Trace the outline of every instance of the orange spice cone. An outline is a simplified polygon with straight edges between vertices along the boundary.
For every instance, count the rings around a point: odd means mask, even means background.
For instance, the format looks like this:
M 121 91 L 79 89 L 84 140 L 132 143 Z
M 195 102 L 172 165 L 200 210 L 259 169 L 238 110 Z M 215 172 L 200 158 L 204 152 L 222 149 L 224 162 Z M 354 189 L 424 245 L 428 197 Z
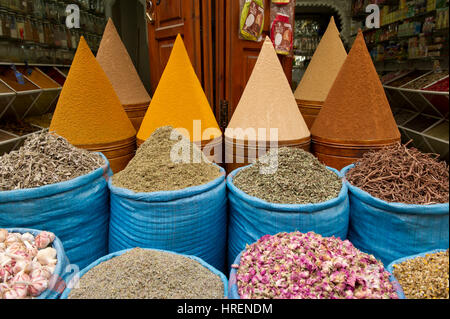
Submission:
M 325 101 L 332 86 L 339 72 L 347 57 L 347 53 L 341 40 L 339 31 L 335 23 L 334 17 L 332 17 L 328 27 L 318 46 L 308 67 L 301 81 L 294 94 L 300 109 L 307 123 L 309 128 L 311 128 L 319 112 L 321 107 Z
M 139 130 L 141 123 L 150 103 L 151 99 L 143 84 L 127 51 L 114 25 L 112 19 L 109 19 L 104 32 L 97 55 L 97 60 L 107 75 L 125 110 L 136 130 Z
M 193 142 L 203 144 L 214 139 L 221 139 L 222 134 L 215 118 L 213 112 L 197 76 L 192 65 L 182 39 L 180 35 L 178 35 L 173 47 L 170 57 L 166 66 L 137 136 L 139 144 L 147 140 L 156 129 L 165 126 L 171 126 L 178 130 Z M 194 121 L 198 121 L 201 126 L 201 130 L 194 130 Z
M 123 164 L 133 157 L 135 149 L 135 130 L 127 116 L 108 78 L 90 50 L 84 38 L 82 36 L 67 78 L 63 87 L 50 127 L 50 131 L 64 137 L 71 143 L 76 146 L 94 151 L 103 151 L 105 156 L 109 158 L 111 163 L 111 168 L 115 171 L 125 167 Z M 117 160 L 115 156 L 121 157 L 121 164 L 116 166 L 114 160 Z
M 326 100 L 311 130 L 314 150 L 317 157 L 330 166 L 340 169 L 358 160 L 367 151 L 400 142 L 400 134 L 384 90 L 365 43 L 363 34 L 360 30 L 352 48 L 334 83 Z
M 231 160 L 228 146 L 248 148 L 255 147 L 262 142 L 265 146 L 271 142 L 276 142 L 280 146 L 291 146 L 309 149 L 310 137 L 310 132 L 299 110 L 290 86 L 277 56 L 271 40 L 267 37 L 263 45 L 257 61 L 240 101 L 235 111 L 225 134 L 225 142 L 227 146 L 227 161 Z M 235 168 L 246 164 L 252 159 L 246 158 L 243 164 L 234 162 L 230 167 Z M 271 136 L 271 129 L 277 130 L 277 136 Z M 264 135 L 258 134 L 260 129 L 266 130 Z M 249 132 L 254 132 L 257 136 L 249 136 Z

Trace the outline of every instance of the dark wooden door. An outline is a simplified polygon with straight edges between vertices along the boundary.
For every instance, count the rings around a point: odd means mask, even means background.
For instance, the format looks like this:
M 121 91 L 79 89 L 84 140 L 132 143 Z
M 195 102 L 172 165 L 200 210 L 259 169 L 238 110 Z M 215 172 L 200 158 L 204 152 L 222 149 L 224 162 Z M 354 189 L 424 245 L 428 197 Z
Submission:
M 238 0 L 219 0 L 216 12 L 217 18 L 217 27 L 216 38 L 218 47 L 216 53 L 218 60 L 216 72 L 218 74 L 216 90 L 217 92 L 217 100 L 216 104 L 220 106 L 220 101 L 228 101 L 228 108 L 227 112 L 223 112 L 219 106 L 216 112 L 220 116 L 226 116 L 226 119 L 220 118 L 221 123 L 228 123 L 234 111 L 237 106 L 257 60 L 263 42 L 257 42 L 242 40 L 239 38 L 240 8 Z M 292 58 L 284 56 L 279 56 L 289 82 L 292 80 Z M 270 0 L 265 0 L 265 13 L 264 32 L 263 36 L 270 35 Z
M 148 41 L 149 45 L 151 87 L 153 92 L 155 91 L 168 60 L 175 40 L 178 34 L 182 36 L 193 66 L 204 88 L 211 105 L 213 101 L 212 65 L 211 24 L 211 8 L 210 1 L 186 0 L 147 0 Z

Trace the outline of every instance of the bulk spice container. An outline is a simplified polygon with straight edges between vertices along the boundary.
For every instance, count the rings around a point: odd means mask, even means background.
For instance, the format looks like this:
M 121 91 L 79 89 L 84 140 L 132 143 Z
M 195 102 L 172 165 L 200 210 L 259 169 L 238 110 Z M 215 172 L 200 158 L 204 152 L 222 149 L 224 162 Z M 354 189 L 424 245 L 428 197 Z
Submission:
M 444 162 L 439 162 L 435 157 L 405 146 L 397 145 L 391 147 L 377 151 L 367 153 L 357 164 L 346 167 L 342 172 L 346 179 L 346 183 L 349 189 L 350 206 L 351 210 L 350 219 L 349 240 L 358 248 L 365 252 L 373 254 L 387 265 L 396 259 L 434 249 L 446 249 L 449 245 L 449 198 L 448 165 Z
M 29 109 L 31 107 L 32 107 L 42 92 L 41 89 L 26 78 L 23 78 L 23 84 L 19 83 L 12 69 L 8 67 L 2 67 L 0 70 L 0 80 L 4 81 L 9 87 L 11 87 L 16 94 L 16 98 L 13 103 L 6 112 L 4 116 L 6 116 L 12 119 L 16 119 L 21 120 Z
M 228 299 L 228 281 L 225 275 L 198 257 L 179 254 L 170 251 L 136 248 L 113 253 L 98 260 L 82 270 L 79 276 L 79 289 L 66 289 L 60 299 L 104 299 L 106 294 L 110 299 L 121 299 L 125 298 L 132 299 L 154 298 L 159 299 Z M 131 286 L 131 282 L 139 282 L 138 287 L 145 287 L 139 290 Z M 122 287 L 127 285 L 127 288 L 119 290 L 114 288 L 115 284 Z M 114 282 L 109 281 L 109 277 L 119 278 Z M 146 274 L 143 279 L 142 272 Z M 138 261 L 144 259 L 144 263 Z M 179 275 L 178 279 L 173 277 Z M 162 267 L 162 270 L 155 267 Z M 214 291 L 209 290 L 214 287 Z
M 316 119 L 341 68 L 345 61 L 347 54 L 344 47 L 338 30 L 333 17 L 332 17 L 328 27 L 318 46 L 310 63 L 301 81 L 294 94 L 301 112 L 310 130 Z
M 40 260 L 45 263 L 48 256 L 46 252 L 38 256 L 31 267 L 36 267 L 26 276 L 33 275 L 36 277 L 29 279 L 35 287 L 26 286 L 27 290 L 39 292 L 41 285 L 49 287 L 33 299 L 59 299 L 66 286 L 64 281 L 66 278 L 66 268 L 69 264 L 63 245 L 60 239 L 51 233 L 41 231 L 32 229 L 20 228 L 10 228 L 5 230 L 8 232 L 10 236 L 14 234 L 19 234 L 23 237 L 19 240 L 22 242 L 25 240 L 23 236 L 25 235 L 28 243 L 30 245 L 30 237 L 33 236 L 33 246 L 42 248 L 46 243 L 50 242 L 49 247 L 55 250 L 56 254 L 55 258 L 57 261 L 49 278 L 46 278 L 46 275 L 35 266 L 37 261 L 41 266 Z M 25 287 L 18 284 L 18 289 L 25 289 Z M 2 290 L 0 287 L 0 299 L 2 296 Z M 50 270 L 47 266 L 45 271 L 49 272 Z M 12 295 L 14 296 L 14 291 Z
M 76 149 L 65 140 L 59 137 L 46 133 L 37 133 L 28 137 L 25 143 L 18 151 L 3 155 L 1 159 L 0 176 L 0 228 L 17 227 L 40 229 L 45 229 L 52 232 L 61 239 L 70 262 L 82 269 L 97 259 L 107 254 L 107 245 L 109 210 L 109 203 L 107 185 L 107 178 L 112 175 L 109 169 L 109 163 L 102 154 L 87 154 L 82 150 Z M 10 168 L 18 165 L 23 168 L 15 171 Z M 58 167 L 59 176 L 54 170 L 48 171 L 52 167 Z M 25 166 L 37 168 L 30 171 L 24 169 Z M 57 160 L 63 155 L 64 161 Z
M 225 133 L 225 146 L 227 169 L 228 174 L 237 168 L 247 165 L 255 160 L 258 156 L 262 156 L 269 148 L 278 147 L 289 147 L 300 148 L 309 151 L 310 145 L 310 132 L 299 110 L 270 38 L 266 37 L 257 61 L 243 94 Z
M 389 280 L 389 274 L 380 262 L 373 257 L 358 250 L 347 240 L 343 241 L 336 237 L 325 238 L 312 232 L 308 233 L 293 232 L 295 233 L 280 233 L 273 236 L 265 236 L 246 248 L 235 260 L 230 274 L 229 285 L 229 299 L 399 299 L 397 292 L 399 286 Z
M 349 217 L 349 203 L 347 186 L 343 182 L 340 174 L 336 170 L 326 167 L 317 161 L 312 154 L 296 148 L 281 148 L 277 150 L 272 150 L 250 166 L 233 171 L 227 178 L 227 182 L 230 211 L 228 234 L 228 260 L 229 266 L 245 247 L 265 235 L 272 235 L 284 231 L 300 231 L 304 232 L 313 231 L 326 236 L 336 236 L 346 240 L 348 231 Z M 273 164 L 276 170 L 275 174 L 269 170 Z M 266 170 L 269 175 L 265 175 Z
M 138 131 L 149 106 L 151 99 L 147 92 L 121 39 L 113 23 L 112 19 L 109 19 L 106 27 L 103 36 L 97 55 L 97 60 L 105 72 L 114 88 L 120 100 L 123 107 L 134 127 Z
M 42 93 L 34 104 L 27 112 L 23 117 L 42 115 L 49 112 L 52 112 L 54 109 L 56 101 L 61 91 L 61 86 L 37 68 L 35 67 L 31 68 L 21 67 L 17 67 L 18 71 L 25 75 L 27 79 L 28 79 L 41 88 L 43 91 Z
M 225 257 L 227 218 L 227 205 L 225 171 L 216 165 L 209 162 L 200 149 L 178 132 L 169 127 L 163 127 L 156 130 L 152 135 L 139 149 L 125 170 L 115 175 L 109 182 L 111 197 L 110 235 L 109 240 L 110 252 L 136 247 L 163 249 L 197 256 L 222 271 L 225 267 Z M 180 163 L 173 163 L 170 153 L 176 145 L 188 149 L 193 156 Z M 193 162 L 194 159 L 199 159 L 200 163 Z
M 322 108 L 311 130 L 313 145 L 313 151 L 317 158 L 327 165 L 339 170 L 353 163 L 364 155 L 368 151 L 399 143 L 401 136 L 395 121 L 384 90 L 367 49 L 363 35 L 360 31 L 347 58 L 338 75 Z
M 194 143 L 203 149 L 207 157 L 212 161 L 218 163 L 222 161 L 221 151 L 222 147 L 222 134 L 213 113 L 210 105 L 192 65 L 182 39 L 180 35 L 178 35 L 166 66 L 137 136 L 137 142 L 138 146 L 148 139 L 153 132 L 158 128 L 164 126 L 171 126 L 178 129 L 184 129 L 182 133 Z
M 114 173 L 120 172 L 134 156 L 136 147 L 136 132 L 122 107 L 118 98 L 108 78 L 96 60 L 83 37 L 82 37 L 71 67 L 71 70 L 65 82 L 49 129 L 66 138 L 75 146 L 93 151 L 102 152 L 109 159 L 111 167 Z

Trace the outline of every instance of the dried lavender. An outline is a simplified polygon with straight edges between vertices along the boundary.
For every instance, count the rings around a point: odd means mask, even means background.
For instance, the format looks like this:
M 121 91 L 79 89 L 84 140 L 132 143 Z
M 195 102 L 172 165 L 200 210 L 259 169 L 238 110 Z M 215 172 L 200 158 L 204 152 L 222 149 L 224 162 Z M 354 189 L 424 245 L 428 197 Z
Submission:
M 4 155 L 0 157 L 0 191 L 6 191 L 33 188 L 53 184 L 70 180 L 89 173 L 105 164 L 104 159 L 98 154 L 92 153 L 75 147 L 62 137 L 43 132 L 28 136 L 24 144 L 19 150 Z
M 80 287 L 72 290 L 68 299 L 222 299 L 224 295 L 224 286 L 220 277 L 213 273 L 196 261 L 186 257 L 170 253 L 136 248 L 122 255 L 104 262 L 88 271 L 80 280 Z
M 394 275 L 402 287 L 403 291 L 408 299 L 449 299 L 449 250 L 445 252 L 441 252 L 433 254 L 428 254 L 424 257 L 420 257 L 406 261 L 400 264 L 394 265 Z
M 384 268 L 381 262 L 377 261 L 373 256 L 363 253 L 354 247 L 348 240 L 344 241 L 336 238 L 326 238 L 314 233 L 303 234 L 299 232 L 292 233 L 281 233 L 274 236 L 266 235 L 257 242 L 247 247 L 240 260 L 240 265 L 231 266 L 237 269 L 237 282 L 239 295 L 244 299 L 391 299 L 399 299 L 389 279 L 390 275 Z
M 272 203 L 291 204 L 302 204 L 321 203 L 336 198 L 339 194 L 342 188 L 342 181 L 335 173 L 329 170 L 311 154 L 301 149 L 293 148 L 272 149 L 268 154 L 258 159 L 255 164 L 242 170 L 234 177 L 233 182 L 235 186 L 250 195 Z M 276 163 L 275 166 L 274 174 L 265 174 L 269 163 Z
M 143 192 L 169 191 L 178 190 L 194 186 L 205 184 L 218 178 L 221 174 L 219 167 L 211 163 L 197 146 L 193 144 L 186 138 L 170 127 L 163 127 L 156 130 L 151 136 L 138 150 L 135 156 L 124 170 L 114 176 L 112 182 L 114 186 L 131 190 L 138 193 Z M 182 159 L 183 150 L 188 150 L 187 157 L 181 162 L 174 162 L 171 154 L 174 149 L 179 152 L 174 153 Z M 194 162 L 198 159 L 198 163 Z
M 408 149 L 406 145 L 399 144 L 377 151 L 366 153 L 362 159 L 346 175 L 347 180 L 353 185 L 367 192 L 373 196 L 388 202 L 393 202 L 409 204 L 428 205 L 449 202 L 449 168 L 446 162 L 438 160 L 439 155 L 425 154 L 414 148 Z

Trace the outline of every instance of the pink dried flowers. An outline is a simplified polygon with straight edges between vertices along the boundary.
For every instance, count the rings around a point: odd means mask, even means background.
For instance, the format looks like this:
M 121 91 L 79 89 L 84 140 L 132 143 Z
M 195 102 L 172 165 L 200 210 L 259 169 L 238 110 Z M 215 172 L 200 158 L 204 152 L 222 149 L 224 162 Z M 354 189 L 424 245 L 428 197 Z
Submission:
M 22 234 L 16 233 L 10 233 L 4 229 L 0 229 L 0 299 L 25 299 L 39 296 L 48 289 L 51 278 L 57 264 L 56 251 L 53 247 L 47 247 L 52 244 L 55 239 L 55 234 L 47 232 L 42 232 L 35 237 L 29 233 Z
M 247 247 L 241 258 L 240 265 L 233 265 L 233 268 L 237 268 L 237 278 L 238 292 L 242 299 L 384 299 L 399 299 L 389 279 L 389 273 L 385 270 L 383 265 L 372 256 L 361 252 L 352 245 L 348 240 L 344 241 L 334 237 L 326 238 L 311 232 L 307 234 L 295 232 L 293 233 L 281 233 L 274 236 L 266 235 L 257 242 Z

